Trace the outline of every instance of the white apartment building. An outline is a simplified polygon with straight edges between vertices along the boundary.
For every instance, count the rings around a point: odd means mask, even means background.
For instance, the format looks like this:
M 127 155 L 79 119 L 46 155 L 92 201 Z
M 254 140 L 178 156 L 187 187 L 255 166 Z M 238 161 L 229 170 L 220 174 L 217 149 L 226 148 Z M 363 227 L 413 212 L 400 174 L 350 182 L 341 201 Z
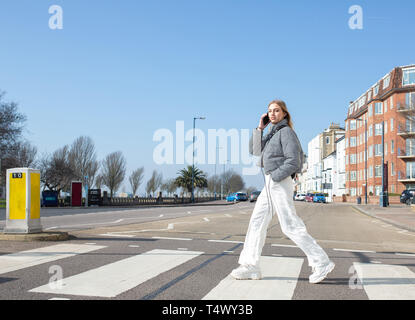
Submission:
M 336 178 L 336 182 L 333 186 L 333 195 L 340 196 L 346 193 L 346 168 L 345 159 L 346 155 L 345 152 L 346 148 L 346 143 L 345 135 L 336 141 L 336 170 L 335 174 Z
M 308 143 L 308 155 L 306 180 L 307 192 L 322 192 L 322 166 L 321 157 L 320 138 L 320 134 L 314 138 Z

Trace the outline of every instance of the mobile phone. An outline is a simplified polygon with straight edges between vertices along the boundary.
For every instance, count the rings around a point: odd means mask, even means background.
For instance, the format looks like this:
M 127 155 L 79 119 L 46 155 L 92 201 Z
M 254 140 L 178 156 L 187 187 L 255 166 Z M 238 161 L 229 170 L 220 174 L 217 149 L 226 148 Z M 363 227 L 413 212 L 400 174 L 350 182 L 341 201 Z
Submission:
M 268 114 L 263 118 L 263 125 L 266 126 L 270 121 Z

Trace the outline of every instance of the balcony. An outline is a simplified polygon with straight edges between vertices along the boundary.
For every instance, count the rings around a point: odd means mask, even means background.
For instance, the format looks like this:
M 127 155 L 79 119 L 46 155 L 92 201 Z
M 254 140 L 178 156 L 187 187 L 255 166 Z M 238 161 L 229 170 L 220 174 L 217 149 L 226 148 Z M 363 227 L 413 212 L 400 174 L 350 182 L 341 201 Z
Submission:
M 410 138 L 415 138 L 415 126 L 405 126 L 401 124 L 400 123 L 397 129 L 398 129 L 397 135 L 400 136 L 405 139 Z
M 415 152 L 414 150 L 410 150 L 407 152 L 405 152 L 401 150 L 400 149 L 397 155 L 398 158 L 404 160 L 415 160 Z
M 405 183 L 415 183 L 415 175 L 405 175 L 403 172 L 399 171 L 397 172 L 398 176 L 398 182 Z

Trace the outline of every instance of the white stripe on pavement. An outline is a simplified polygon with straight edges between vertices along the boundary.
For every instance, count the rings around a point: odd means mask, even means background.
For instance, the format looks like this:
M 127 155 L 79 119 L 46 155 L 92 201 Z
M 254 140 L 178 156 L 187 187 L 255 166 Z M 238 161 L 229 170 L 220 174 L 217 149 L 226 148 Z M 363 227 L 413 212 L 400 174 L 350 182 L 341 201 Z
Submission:
M 290 300 L 292 297 L 297 284 L 297 280 L 299 276 L 304 259 L 300 258 L 276 257 L 265 257 L 263 255 L 260 259 L 260 265 L 263 279 L 259 280 L 236 280 L 229 275 L 223 280 L 204 297 L 203 300 Z
M 63 279 L 61 287 L 57 287 L 46 285 L 31 290 L 28 292 L 51 293 L 58 295 L 66 294 L 71 295 L 106 297 L 114 297 L 141 284 L 150 279 L 177 266 L 186 262 L 204 253 L 202 252 L 191 251 L 165 250 L 157 249 L 125 259 Z
M 333 248 L 334 251 L 352 252 L 368 253 L 376 253 L 375 251 L 363 250 L 347 249 L 341 249 Z
M 59 244 L 55 245 L 26 251 L 24 251 L 0 256 L 0 274 L 2 274 L 18 270 L 65 258 L 74 256 L 80 254 L 86 253 L 107 247 L 103 246 L 82 244 Z
M 370 300 L 415 300 L 415 273 L 414 273 L 406 267 L 395 265 L 378 264 L 358 263 L 353 263 L 354 267 L 366 293 Z

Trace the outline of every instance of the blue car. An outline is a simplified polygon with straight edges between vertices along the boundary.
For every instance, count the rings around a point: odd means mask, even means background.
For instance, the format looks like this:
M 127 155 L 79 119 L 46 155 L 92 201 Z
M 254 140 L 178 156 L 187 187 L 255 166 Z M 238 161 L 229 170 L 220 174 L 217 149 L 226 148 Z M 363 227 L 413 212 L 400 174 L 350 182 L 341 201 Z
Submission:
M 248 199 L 247 195 L 246 194 L 241 192 L 236 192 L 238 193 L 232 193 L 227 196 L 226 200 L 229 202 L 247 201 Z
M 320 202 L 322 203 L 326 203 L 326 199 L 324 194 L 320 193 L 316 193 L 318 194 L 315 194 L 313 198 L 313 202 L 316 203 Z

